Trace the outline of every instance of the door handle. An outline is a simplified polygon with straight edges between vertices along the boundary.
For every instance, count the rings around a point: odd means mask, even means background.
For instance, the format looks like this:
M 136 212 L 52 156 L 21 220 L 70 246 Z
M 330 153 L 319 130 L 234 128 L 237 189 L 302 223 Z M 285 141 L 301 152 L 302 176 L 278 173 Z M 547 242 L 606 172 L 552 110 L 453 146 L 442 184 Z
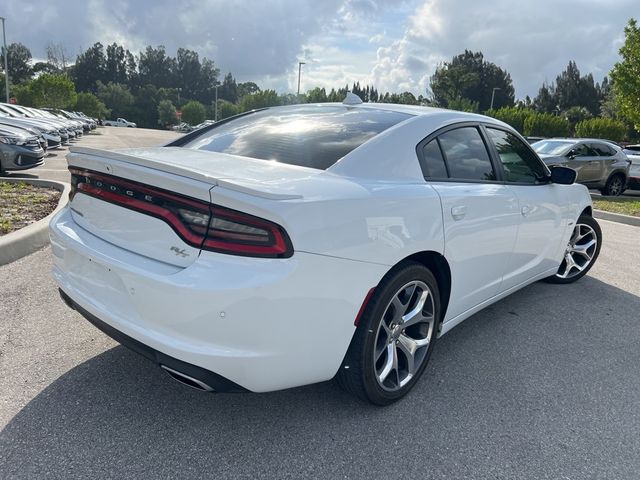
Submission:
M 461 206 L 455 206 L 451 208 L 451 214 L 454 220 L 461 220 L 466 214 L 467 207 L 463 205 L 459 205 Z
M 524 205 L 521 209 L 521 214 L 525 217 L 526 217 L 530 214 L 532 210 L 530 206 L 528 205 Z

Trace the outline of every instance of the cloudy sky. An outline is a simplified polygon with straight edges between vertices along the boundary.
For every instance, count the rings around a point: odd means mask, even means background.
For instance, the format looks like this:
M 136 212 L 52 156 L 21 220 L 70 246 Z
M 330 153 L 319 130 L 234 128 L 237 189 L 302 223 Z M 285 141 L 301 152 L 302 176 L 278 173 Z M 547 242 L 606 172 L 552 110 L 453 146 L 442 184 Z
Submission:
M 254 81 L 264 88 L 274 88 L 280 92 L 296 91 L 297 62 L 303 60 L 302 91 L 318 86 L 333 87 L 356 81 L 373 84 L 383 91 L 410 91 L 423 94 L 437 65 L 466 49 L 483 52 L 486 57 L 511 73 L 518 98 L 535 95 L 542 82 L 553 80 L 572 58 L 583 73 L 592 72 L 599 82 L 617 60 L 624 26 L 631 15 L 640 16 L 637 0 L 245 0 L 2 0 L 0 14 L 7 18 L 7 42 L 24 42 L 36 58 L 45 58 L 45 46 L 50 42 L 63 44 L 73 57 L 97 41 L 107 44 L 114 41 L 137 53 L 147 45 L 165 45 L 172 55 L 179 46 L 190 48 L 215 61 L 223 72 L 231 71 L 239 81 Z

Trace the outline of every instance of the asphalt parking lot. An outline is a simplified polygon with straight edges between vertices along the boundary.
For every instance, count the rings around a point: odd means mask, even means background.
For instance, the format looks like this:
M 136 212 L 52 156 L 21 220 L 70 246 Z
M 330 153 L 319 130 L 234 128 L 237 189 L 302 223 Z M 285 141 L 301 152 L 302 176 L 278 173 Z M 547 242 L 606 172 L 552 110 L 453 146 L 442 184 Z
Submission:
M 480 312 L 440 339 L 422 381 L 402 402 L 387 408 L 368 407 L 343 392 L 330 382 L 269 394 L 204 394 L 179 385 L 150 363 L 112 341 L 63 304 L 50 277 L 51 254 L 48 248 L 0 268 L 0 339 L 0 478 L 316 478 L 587 479 L 638 479 L 640 459 L 640 228 L 601 221 L 605 239 L 600 258 L 588 276 L 570 286 L 534 284 Z M 51 172 L 33 170 L 30 175 L 65 175 L 63 160 L 57 159 L 40 168 Z M 144 135 L 131 129 L 132 139 L 145 144 Z M 130 135 L 125 129 L 105 135 Z M 91 136 L 81 143 L 90 146 Z

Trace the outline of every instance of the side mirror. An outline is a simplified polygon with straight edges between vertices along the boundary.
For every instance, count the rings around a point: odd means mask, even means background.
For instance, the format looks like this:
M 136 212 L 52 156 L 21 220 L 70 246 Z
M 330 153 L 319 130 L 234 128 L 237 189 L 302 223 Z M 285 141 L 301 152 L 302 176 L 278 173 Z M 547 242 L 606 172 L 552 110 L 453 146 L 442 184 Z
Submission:
M 551 179 L 552 183 L 567 185 L 572 185 L 575 181 L 577 176 L 577 172 L 571 168 L 559 166 L 553 166 L 551 169 Z

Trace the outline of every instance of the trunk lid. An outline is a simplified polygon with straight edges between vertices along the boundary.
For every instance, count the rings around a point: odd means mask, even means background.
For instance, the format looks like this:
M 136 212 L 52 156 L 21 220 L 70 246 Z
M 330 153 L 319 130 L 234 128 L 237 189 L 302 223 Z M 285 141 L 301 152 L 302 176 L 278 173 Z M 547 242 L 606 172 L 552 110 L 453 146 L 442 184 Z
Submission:
M 71 213 L 76 223 L 94 235 L 112 244 L 152 259 L 183 268 L 188 266 L 198 258 L 201 245 L 166 217 L 172 215 L 181 219 L 199 217 L 189 226 L 197 229 L 205 220 L 202 215 L 208 214 L 213 189 L 220 186 L 220 192 L 231 190 L 259 199 L 282 201 L 304 198 L 300 186 L 313 184 L 309 180 L 318 175 L 327 174 L 323 171 L 219 153 L 198 151 L 177 147 L 142 148 L 108 151 L 73 146 L 67 157 L 75 192 L 70 203 Z M 167 202 L 178 203 L 169 207 L 170 213 L 160 211 L 160 206 L 168 206 Z M 227 207 L 241 209 L 225 196 Z M 145 202 L 145 208 L 152 208 L 153 212 L 139 208 Z M 128 202 L 126 208 L 121 201 Z

